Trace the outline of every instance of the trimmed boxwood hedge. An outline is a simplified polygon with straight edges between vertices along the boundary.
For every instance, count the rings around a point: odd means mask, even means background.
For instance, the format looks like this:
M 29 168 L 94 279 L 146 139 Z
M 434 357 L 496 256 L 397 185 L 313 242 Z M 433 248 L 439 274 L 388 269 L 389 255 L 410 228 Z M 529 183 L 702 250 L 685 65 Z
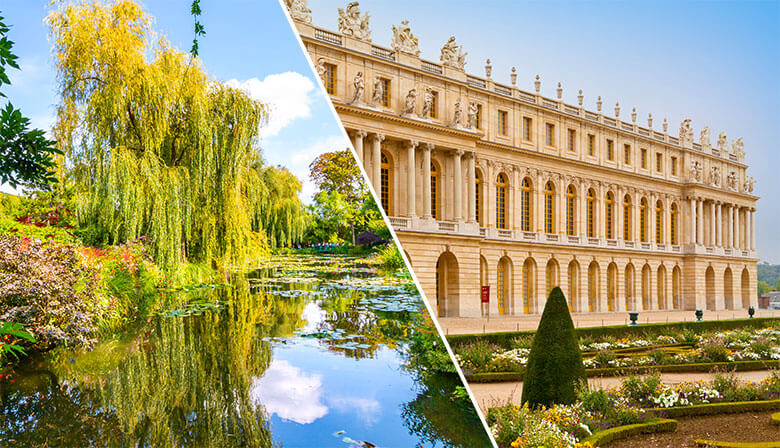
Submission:
M 715 441 L 700 439 L 695 439 L 694 442 L 697 446 L 704 447 L 727 448 L 780 448 L 780 441 L 772 442 L 727 442 Z
M 770 418 L 770 423 L 773 425 L 780 426 L 780 412 L 778 412 L 773 414 L 772 414 Z
M 643 423 L 621 426 L 599 431 L 584 439 L 581 443 L 589 442 L 594 446 L 603 446 L 611 442 L 624 439 L 642 434 L 665 432 L 672 432 L 677 429 L 678 421 L 670 419 L 655 418 Z
M 780 367 L 780 360 L 765 360 L 763 361 L 740 361 L 730 362 L 686 364 L 676 365 L 642 366 L 608 368 L 586 369 L 586 373 L 588 377 L 611 376 L 619 376 L 632 373 L 641 373 L 650 370 L 665 373 L 704 373 L 709 372 L 716 368 L 725 368 L 731 370 L 741 371 L 762 370 L 770 368 Z M 518 382 L 523 380 L 523 372 L 492 372 L 490 373 L 477 373 L 466 376 L 467 381 L 477 383 L 500 382 Z
M 713 331 L 729 330 L 748 327 L 755 328 L 766 327 L 780 322 L 778 318 L 764 317 L 766 318 L 740 319 L 713 321 L 641 324 L 634 326 L 620 325 L 612 326 L 575 328 L 575 333 L 579 338 L 586 337 L 597 339 L 605 336 L 622 337 L 634 337 L 649 334 L 657 334 L 669 331 L 681 331 L 685 329 Z M 448 335 L 447 338 L 451 345 L 459 345 L 482 341 L 496 344 L 507 349 L 511 347 L 511 342 L 515 337 L 533 335 L 536 331 L 529 330 L 525 331 L 502 332 L 478 334 Z
M 751 401 L 738 402 L 704 404 L 680 407 L 664 408 L 652 408 L 648 410 L 671 418 L 675 418 L 701 416 L 718 414 L 766 411 L 780 409 L 780 399 L 775 400 Z

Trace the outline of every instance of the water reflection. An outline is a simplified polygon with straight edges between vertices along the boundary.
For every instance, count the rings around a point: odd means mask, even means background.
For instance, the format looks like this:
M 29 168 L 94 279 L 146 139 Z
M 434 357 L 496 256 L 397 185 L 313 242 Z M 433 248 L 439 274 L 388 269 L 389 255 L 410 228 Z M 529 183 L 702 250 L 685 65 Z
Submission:
M 234 277 L 228 287 L 169 294 L 164 300 L 173 310 L 144 322 L 138 329 L 83 353 L 61 350 L 18 368 L 13 383 L 0 381 L 0 446 L 262 447 L 267 446 L 364 446 L 362 440 L 381 446 L 490 446 L 472 409 L 455 411 L 451 396 L 455 383 L 430 384 L 430 378 L 420 381 L 403 369 L 403 352 L 414 314 L 423 307 L 417 294 L 361 274 L 318 273 L 321 265 L 283 275 L 269 271 Z

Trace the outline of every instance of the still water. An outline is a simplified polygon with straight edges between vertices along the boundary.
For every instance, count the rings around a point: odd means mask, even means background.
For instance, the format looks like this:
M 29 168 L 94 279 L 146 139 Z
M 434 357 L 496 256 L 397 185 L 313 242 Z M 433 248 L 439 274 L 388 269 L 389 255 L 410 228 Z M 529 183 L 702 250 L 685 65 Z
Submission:
M 398 278 L 375 275 L 372 270 L 349 259 L 336 257 L 295 257 L 276 260 L 273 267 L 232 278 L 228 285 L 161 294 L 159 300 L 165 310 L 137 325 L 137 329 L 101 343 L 91 351 L 57 351 L 17 367 L 10 377 L 0 382 L 0 447 L 40 446 L 215 447 L 483 447 L 491 446 L 470 402 L 453 397 L 458 378 L 436 375 L 421 375 L 406 366 L 410 355 L 407 343 L 414 328 L 414 318 L 424 307 L 417 292 Z

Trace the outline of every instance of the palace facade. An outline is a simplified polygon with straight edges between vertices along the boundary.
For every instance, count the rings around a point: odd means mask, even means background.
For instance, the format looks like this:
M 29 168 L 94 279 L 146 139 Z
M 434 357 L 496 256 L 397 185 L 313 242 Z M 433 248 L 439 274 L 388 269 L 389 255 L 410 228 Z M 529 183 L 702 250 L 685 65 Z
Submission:
M 658 131 L 649 115 L 646 126 L 638 124 L 635 108 L 624 121 L 617 103 L 612 117 L 604 114 L 599 96 L 596 112 L 584 109 L 582 90 L 576 106 L 563 102 L 560 83 L 554 99 L 543 96 L 538 75 L 532 93 L 518 89 L 514 68 L 508 85 L 494 81 L 489 59 L 483 76 L 470 75 L 464 69 L 466 55 L 452 37 L 444 44 L 438 63 L 421 58 L 417 40 L 406 21 L 394 27 L 391 49 L 372 42 L 368 20 L 355 1 L 339 12 L 339 31 L 314 27 L 305 1 L 290 0 L 287 7 L 372 184 L 398 236 L 428 299 L 434 301 L 440 315 L 468 317 L 541 313 L 550 288 L 560 285 L 573 312 L 616 312 L 649 310 L 742 309 L 757 305 L 757 262 L 754 243 L 755 194 L 746 170 L 741 138 L 731 142 L 722 133 L 712 145 L 709 129 L 703 128 L 696 142 L 688 119 L 681 123 L 678 136 L 669 135 L 666 119 Z M 489 286 L 489 305 L 481 303 L 481 286 Z

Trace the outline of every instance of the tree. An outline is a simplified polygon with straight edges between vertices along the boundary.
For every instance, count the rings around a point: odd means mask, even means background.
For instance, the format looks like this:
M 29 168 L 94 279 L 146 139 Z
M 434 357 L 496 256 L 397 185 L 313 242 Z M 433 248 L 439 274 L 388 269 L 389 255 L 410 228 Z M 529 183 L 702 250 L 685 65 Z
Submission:
M 98 2 L 69 5 L 49 16 L 61 97 L 55 134 L 63 148 L 74 179 L 76 208 L 81 224 L 94 226 L 114 243 L 149 235 L 152 255 L 163 267 L 170 268 L 185 260 L 209 262 L 214 266 L 240 265 L 250 259 L 270 239 L 285 245 L 303 233 L 302 219 L 294 213 L 300 183 L 291 175 L 271 175 L 272 170 L 265 170 L 258 145 L 260 128 L 267 120 L 267 108 L 244 93 L 209 78 L 196 57 L 173 48 L 164 37 L 154 38 L 150 17 L 132 0 L 122 0 L 107 4 Z
M 524 378 L 522 402 L 534 406 L 542 405 L 548 407 L 554 404 L 573 404 L 576 398 L 576 388 L 579 382 L 586 379 L 585 371 L 575 331 L 564 294 L 559 287 L 555 287 L 550 293 L 537 330 L 534 336 Z
M 365 200 L 365 196 L 370 196 L 357 162 L 349 150 L 324 153 L 317 157 L 310 165 L 311 178 L 320 190 L 331 193 L 336 191 L 342 194 L 347 201 Z
M 40 189 L 47 189 L 49 184 L 56 181 L 52 170 L 55 165 L 53 158 L 55 154 L 61 154 L 53 141 L 47 139 L 43 131 L 38 129 L 29 129 L 30 121 L 8 102 L 4 108 L 0 110 L 0 183 L 8 183 L 14 188 L 21 186 Z M 12 51 L 14 43 L 7 36 L 10 29 L 4 22 L 4 18 L 0 15 L 0 89 L 4 85 L 10 85 L 10 80 L 6 71 L 6 67 L 18 69 L 17 57 Z M 5 97 L 1 90 L 0 97 Z
M 760 296 L 774 289 L 767 283 L 763 281 L 759 280 L 758 283 L 757 288 L 757 292 L 758 296 Z

